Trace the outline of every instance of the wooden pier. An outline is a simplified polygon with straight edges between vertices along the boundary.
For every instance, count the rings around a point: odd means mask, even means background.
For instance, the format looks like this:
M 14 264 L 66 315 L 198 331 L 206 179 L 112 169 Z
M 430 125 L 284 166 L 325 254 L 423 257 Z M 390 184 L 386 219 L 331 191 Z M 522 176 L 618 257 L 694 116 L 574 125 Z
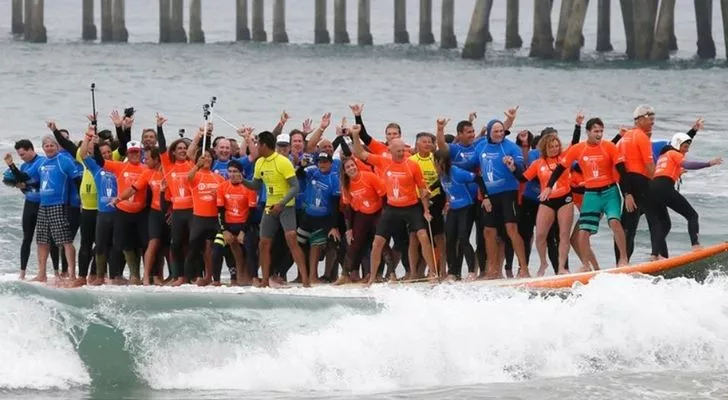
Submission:
M 519 32 L 519 12 L 522 6 L 533 6 L 533 35 L 531 39 L 529 56 L 536 58 L 574 61 L 579 59 L 584 42 L 583 29 L 588 7 L 598 7 L 596 52 L 609 52 L 614 50 L 610 40 L 611 0 L 562 0 L 558 20 L 550 20 L 554 0 L 535 0 L 524 2 L 517 0 L 497 0 L 506 2 L 505 48 L 522 48 L 523 40 Z M 624 51 L 628 58 L 638 60 L 669 60 L 670 51 L 677 49 L 674 30 L 676 0 L 619 0 L 627 45 Z M 347 7 L 351 6 L 357 13 L 356 44 L 363 46 L 372 45 L 370 0 L 304 0 L 310 2 L 314 14 L 312 36 L 315 44 L 347 44 L 351 42 L 346 23 Z M 280 0 L 235 0 L 227 0 L 236 16 L 235 41 L 248 41 L 285 43 L 289 41 L 286 29 L 286 0 Z M 203 0 L 188 0 L 189 35 L 184 28 L 185 0 L 159 0 L 159 43 L 205 43 L 205 37 L 202 24 Z M 95 0 L 80 0 L 82 15 L 81 36 L 83 40 L 107 42 L 128 42 L 129 33 L 126 28 L 125 0 L 99 0 L 101 29 L 99 36 L 95 21 Z M 432 19 L 433 0 L 419 0 L 419 10 L 407 10 L 407 0 L 392 0 L 392 11 L 394 16 L 393 43 L 408 44 L 411 39 L 407 29 L 407 17 L 419 17 L 419 45 L 436 45 Z M 44 0 L 11 0 L 11 33 L 28 42 L 43 43 L 48 40 L 44 23 Z M 468 33 L 462 48 L 462 58 L 479 59 L 485 58 L 487 43 L 493 41 L 489 23 L 494 0 L 476 0 L 472 13 Z M 713 0 L 693 0 L 696 20 L 698 58 L 711 59 L 716 58 L 716 48 L 712 35 Z M 444 49 L 458 48 L 458 41 L 454 33 L 455 0 L 442 0 L 439 46 Z M 719 0 L 726 50 L 728 55 L 728 0 Z M 271 35 L 266 32 L 264 14 L 266 5 L 273 5 L 273 23 Z M 333 40 L 327 28 L 327 9 L 332 5 L 334 11 Z

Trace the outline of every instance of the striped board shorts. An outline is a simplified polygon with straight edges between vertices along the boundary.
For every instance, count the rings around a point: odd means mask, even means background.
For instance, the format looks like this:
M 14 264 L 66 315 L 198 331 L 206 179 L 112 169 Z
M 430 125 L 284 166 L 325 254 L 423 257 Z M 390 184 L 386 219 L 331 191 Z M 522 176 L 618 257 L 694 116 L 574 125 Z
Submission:
M 73 242 L 70 226 L 68 219 L 67 210 L 65 205 L 59 204 L 60 205 L 40 206 L 38 213 L 36 232 L 36 242 L 40 245 L 46 245 L 52 242 L 57 245 L 64 245 Z

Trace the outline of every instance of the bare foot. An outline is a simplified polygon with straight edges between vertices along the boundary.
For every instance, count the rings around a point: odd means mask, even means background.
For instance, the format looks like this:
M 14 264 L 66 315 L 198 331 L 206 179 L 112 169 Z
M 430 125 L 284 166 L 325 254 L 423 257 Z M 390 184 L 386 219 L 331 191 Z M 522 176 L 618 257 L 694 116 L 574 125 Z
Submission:
M 250 278 L 246 276 L 246 277 L 240 279 L 236 281 L 236 285 L 245 287 L 252 286 L 253 284 L 253 280 Z
M 473 281 L 477 279 L 477 275 L 473 272 L 474 273 L 468 273 L 467 277 L 464 279 L 467 281 Z
M 180 286 L 186 283 L 186 279 L 182 277 L 179 277 L 171 283 L 171 286 L 176 287 Z
M 558 271 L 558 275 L 565 275 L 569 274 L 569 271 L 566 269 L 559 269 Z
M 538 270 L 537 273 L 537 277 L 541 277 L 545 276 L 546 271 L 548 268 L 548 266 L 546 265 L 541 265 Z
M 450 274 L 446 277 L 445 281 L 450 282 L 455 282 L 457 281 L 457 277 L 455 275 L 451 274 Z
M 32 282 L 43 282 L 43 283 L 47 282 L 47 276 L 40 276 L 40 275 L 35 277 L 30 280 Z
M 104 277 L 98 277 L 98 276 L 94 279 L 89 281 L 88 284 L 92 286 L 98 286 L 102 285 L 106 283 Z
M 628 260 L 626 259 L 620 259 L 618 263 L 617 264 L 617 268 L 619 268 L 624 267 L 628 265 Z
M 503 275 L 501 271 L 495 270 L 497 271 L 487 271 L 483 279 L 486 280 L 490 280 L 503 279 Z
M 348 276 L 344 274 L 345 275 L 341 275 L 333 284 L 334 286 L 338 286 L 352 283 L 352 279 Z
M 505 270 L 506 274 L 506 278 L 510 279 L 514 277 L 512 269 L 507 269 Z M 483 279 L 488 279 L 487 274 L 483 276 Z M 502 278 L 497 278 L 500 279 Z
M 520 268 L 519 266 L 518 277 L 519 278 L 530 278 L 531 276 L 527 266 L 525 267 L 521 266 Z
M 153 285 L 157 286 L 161 286 L 164 284 L 164 280 L 161 278 L 157 276 L 155 276 L 151 279 L 153 279 Z
M 303 282 L 304 287 L 310 287 L 311 284 L 312 285 L 318 285 L 322 284 L 322 282 L 317 276 L 315 277 L 309 277 L 308 282 Z M 309 285 L 309 286 L 306 286 L 306 283 L 310 284 Z
M 133 276 L 131 278 L 130 276 L 129 283 L 131 285 L 141 285 L 142 282 L 141 282 L 140 278 Z
M 216 287 L 220 287 L 221 286 L 221 282 L 219 281 L 213 281 L 212 284 L 212 286 Z
M 21 270 L 19 276 L 19 280 L 25 280 L 26 272 L 27 271 Z
M 69 278 L 69 273 L 67 272 L 62 272 L 60 275 L 60 276 L 62 279 L 66 279 Z
M 578 272 L 582 273 L 587 272 L 591 272 L 592 270 L 593 269 L 588 266 L 584 265 L 579 268 Z
M 350 277 L 353 282 L 356 282 L 362 279 L 358 270 L 356 271 L 351 273 Z
M 152 284 L 150 276 L 144 276 L 142 279 L 142 285 L 147 286 L 151 285 Z
M 207 286 L 211 284 L 211 279 L 209 278 L 198 278 L 195 283 L 198 287 L 202 287 Z
M 388 277 L 388 282 L 391 283 L 396 283 L 397 281 L 397 277 L 395 273 L 390 273 Z
M 87 279 L 83 277 L 79 277 L 76 279 L 72 280 L 68 280 L 65 285 L 65 287 L 70 288 L 77 288 L 83 286 L 87 284 Z
M 703 246 L 699 244 L 692 246 L 692 251 L 695 251 L 703 249 Z
M 429 273 L 427 279 L 429 283 L 438 283 L 440 282 L 440 278 L 436 275 L 433 273 Z

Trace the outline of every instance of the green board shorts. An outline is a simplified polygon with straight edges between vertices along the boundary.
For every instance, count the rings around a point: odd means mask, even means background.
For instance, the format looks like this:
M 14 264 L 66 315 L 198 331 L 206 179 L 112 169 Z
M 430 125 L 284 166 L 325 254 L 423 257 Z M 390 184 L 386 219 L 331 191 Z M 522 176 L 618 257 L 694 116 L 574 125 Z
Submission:
M 584 195 L 583 203 L 579 220 L 579 229 L 587 231 L 593 234 L 597 233 L 602 213 L 606 216 L 607 221 L 614 219 L 621 220 L 622 203 L 622 199 L 617 185 L 612 185 L 602 190 L 587 190 Z

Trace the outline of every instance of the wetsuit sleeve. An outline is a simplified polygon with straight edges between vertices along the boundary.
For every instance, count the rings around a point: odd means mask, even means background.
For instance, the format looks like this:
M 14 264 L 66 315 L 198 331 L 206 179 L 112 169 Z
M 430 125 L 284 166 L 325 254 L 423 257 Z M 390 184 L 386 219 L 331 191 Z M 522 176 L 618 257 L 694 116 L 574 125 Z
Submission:
M 66 138 L 61 134 L 60 130 L 57 129 L 53 131 L 54 137 L 61 147 L 72 155 L 76 155 L 78 147 L 70 140 Z
M 558 164 L 552 173 L 547 185 L 548 188 L 552 188 L 564 172 L 566 169 L 562 164 Z M 621 164 L 622 166 L 623 168 L 623 164 Z
M 352 229 L 353 219 L 353 211 L 350 205 L 345 205 L 344 209 L 342 210 L 344 217 L 346 228 L 348 230 Z
M 289 190 L 283 198 L 280 203 L 283 207 L 298 194 L 299 190 L 299 185 L 298 180 L 295 175 L 286 179 L 290 186 Z
M 165 216 L 166 214 L 170 205 L 166 198 L 164 190 L 160 190 L 160 205 L 161 211 Z
M 128 142 L 131 140 L 131 130 L 132 129 L 128 128 L 121 130 L 121 128 L 117 127 L 117 137 L 119 141 L 119 146 L 117 150 L 122 157 L 126 157 L 127 147 Z
M 19 170 L 15 164 L 11 164 L 9 167 L 12 174 L 16 182 L 11 183 L 13 184 L 18 183 L 28 182 L 27 181 L 31 180 L 31 177 L 27 174 Z
M 161 126 L 157 126 L 156 136 L 158 145 L 159 152 L 162 153 L 166 151 L 167 149 L 166 139 L 164 135 L 163 127 Z
M 625 195 L 631 194 L 630 178 L 629 177 L 623 161 L 619 161 L 615 166 L 615 167 L 618 172 L 620 176 L 620 187 Z
M 336 152 L 336 150 L 340 145 L 345 156 L 350 157 L 351 157 L 352 153 L 351 150 L 346 142 L 345 137 L 346 136 L 338 136 L 333 142 L 334 149 Z
M 573 131 L 571 144 L 574 145 L 579 143 L 580 141 L 581 130 L 581 126 L 575 124 L 574 131 Z
M 440 181 L 438 180 L 429 185 L 428 189 L 432 192 L 438 189 L 440 189 L 444 190 Z
M 697 170 L 709 167 L 711 166 L 709 162 L 697 161 L 683 161 L 681 166 L 687 170 Z
M 243 179 L 242 183 L 245 187 L 254 191 L 258 191 L 261 187 L 263 183 L 261 179 L 259 178 L 252 178 L 254 179 L 250 180 Z
M 694 129 L 691 128 L 686 134 L 692 139 L 697 135 L 698 131 Z
M 621 140 L 622 136 L 618 133 L 612 140 L 611 142 L 615 144 L 616 144 Z
M 488 198 L 488 194 L 487 189 L 483 180 L 481 176 L 481 179 L 476 179 L 475 181 L 478 187 L 484 198 Z
M 364 144 L 368 146 L 371 142 L 372 138 L 368 133 L 364 125 L 362 117 L 359 115 L 360 116 L 355 116 L 355 120 L 356 124 L 360 125 L 361 129 L 359 134 L 360 138 Z
M 524 174 L 523 170 L 521 168 L 517 167 L 516 168 L 514 171 L 512 171 L 513 174 L 519 181 L 524 183 L 529 181 L 531 179 L 527 179 L 527 178 Z M 530 169 L 532 167 L 529 167 L 529 171 Z

